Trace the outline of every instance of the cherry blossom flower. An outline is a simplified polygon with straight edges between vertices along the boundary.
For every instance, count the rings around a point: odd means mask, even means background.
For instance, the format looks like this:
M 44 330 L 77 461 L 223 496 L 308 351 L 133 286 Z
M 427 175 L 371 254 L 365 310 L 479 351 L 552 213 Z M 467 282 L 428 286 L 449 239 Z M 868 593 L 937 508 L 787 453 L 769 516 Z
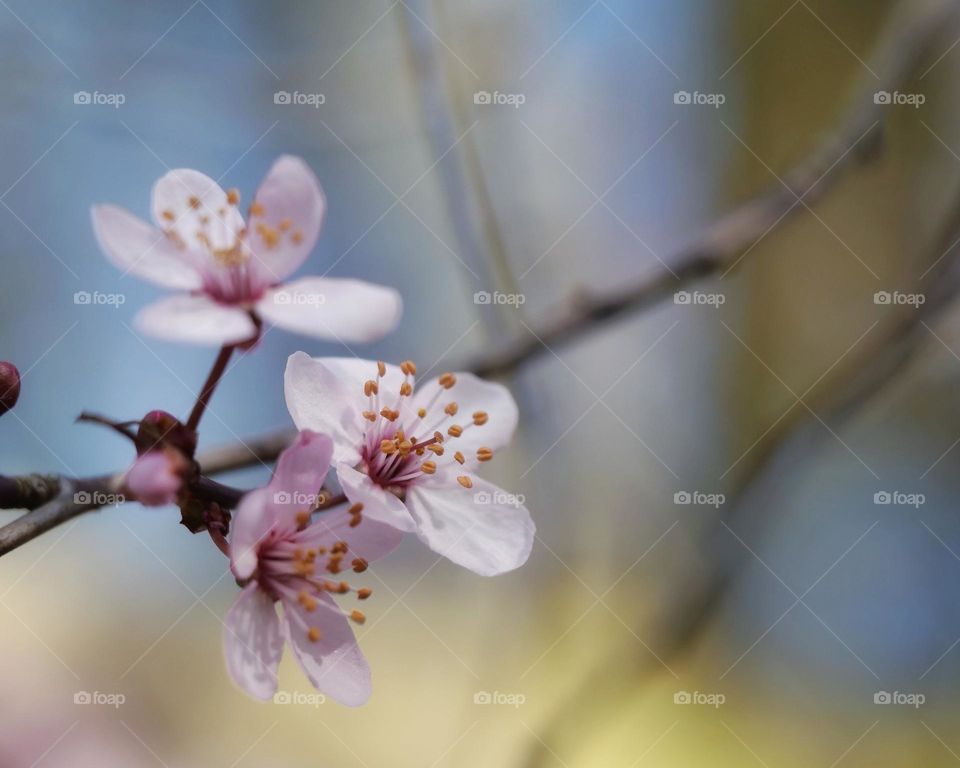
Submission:
M 152 199 L 153 226 L 115 205 L 97 205 L 92 208 L 93 228 L 102 250 L 117 267 L 161 286 L 182 292 L 144 308 L 135 320 L 142 332 L 164 339 L 210 345 L 238 344 L 257 338 L 264 321 L 291 331 L 323 339 L 363 342 L 381 337 L 397 326 L 403 303 L 395 290 L 353 279 L 313 277 L 283 282 L 303 263 L 315 245 L 325 214 L 325 199 L 318 180 L 302 159 L 282 155 L 274 164 L 253 199 L 246 222 L 239 209 L 240 195 L 236 189 L 224 191 L 216 182 L 198 171 L 186 169 L 171 170 L 154 185 Z
M 354 589 L 337 575 L 346 568 L 362 573 L 369 563 L 394 550 L 403 534 L 366 516 L 362 505 L 356 504 L 310 514 L 326 475 L 334 448 L 327 436 L 304 430 L 293 445 L 281 454 L 271 483 L 244 496 L 234 515 L 230 545 L 232 571 L 244 588 L 225 618 L 224 646 L 227 667 L 234 682 L 252 697 L 268 700 L 277 689 L 276 677 L 285 639 L 306 676 L 317 689 L 344 704 L 357 707 L 369 698 L 371 687 L 369 667 L 356 642 L 349 620 L 331 596 L 353 593 L 362 601 L 371 595 L 370 589 Z M 362 624 L 365 615 L 354 609 L 349 618 Z M 282 618 L 277 616 L 277 602 L 282 608 Z
M 314 359 L 301 352 L 290 356 L 285 373 L 286 403 L 297 428 L 323 431 L 334 439 L 332 460 L 345 495 L 354 503 L 364 504 L 364 516 L 413 532 L 433 550 L 479 574 L 490 576 L 517 568 L 528 560 L 536 528 L 521 500 L 475 475 L 476 468 L 509 442 L 518 422 L 518 411 L 514 399 L 504 386 L 482 380 L 469 373 L 446 373 L 414 390 L 415 365 L 408 361 L 399 367 L 355 359 L 333 358 Z
M 159 448 L 140 455 L 124 476 L 123 485 L 138 502 L 149 507 L 164 506 L 175 502 L 183 484 L 184 473 L 188 468 L 188 463 L 181 454 L 172 449 Z

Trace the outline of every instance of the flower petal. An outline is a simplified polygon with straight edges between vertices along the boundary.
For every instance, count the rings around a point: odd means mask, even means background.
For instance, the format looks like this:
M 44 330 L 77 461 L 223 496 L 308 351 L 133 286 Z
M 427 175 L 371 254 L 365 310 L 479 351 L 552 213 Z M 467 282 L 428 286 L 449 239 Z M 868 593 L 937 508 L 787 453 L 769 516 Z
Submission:
M 192 253 L 204 253 L 204 259 L 215 265 L 211 250 L 229 250 L 236 244 L 239 232 L 245 228 L 243 217 L 234 205 L 230 204 L 227 195 L 217 182 L 204 174 L 190 169 L 177 169 L 170 171 L 155 183 L 152 195 L 152 213 L 156 225 L 165 231 L 173 232 Z M 200 233 L 204 240 L 204 248 L 198 248 Z
M 299 664 L 313 685 L 320 691 L 346 706 L 360 706 L 368 700 L 371 692 L 370 669 L 357 643 L 348 620 L 328 595 L 319 595 L 317 607 L 308 613 L 298 602 L 284 599 L 284 631 Z M 315 641 L 310 640 L 308 633 L 311 626 L 319 629 L 319 638 Z
M 474 476 L 472 489 L 464 489 L 451 475 L 442 477 L 439 473 L 428 481 L 416 483 L 407 493 L 406 505 L 417 524 L 417 535 L 434 551 L 480 575 L 493 576 L 519 567 L 529 558 L 535 533 L 535 527 L 527 510 L 518 499 L 486 481 Z
M 160 339 L 206 345 L 221 345 L 237 343 L 250 339 L 256 335 L 257 329 L 249 315 L 241 309 L 223 306 L 202 295 L 179 294 L 158 301 L 148 306 L 137 315 L 134 323 L 142 332 Z
M 333 448 L 332 440 L 326 435 L 305 430 L 299 433 L 294 443 L 280 454 L 273 476 L 267 487 L 271 495 L 271 502 L 276 511 L 275 521 L 284 529 L 296 528 L 296 516 L 298 512 L 312 507 L 323 484 L 330 466 Z
M 326 207 L 323 191 L 314 173 L 301 158 L 285 155 L 276 160 L 256 193 L 254 208 L 251 212 L 249 243 L 264 272 L 272 277 L 272 282 L 278 282 L 289 276 L 303 263 L 314 247 L 323 223 Z
M 276 522 L 275 506 L 271 503 L 273 494 L 268 488 L 260 488 L 244 495 L 233 515 L 230 537 L 231 567 L 236 578 L 243 580 L 251 577 L 258 566 L 258 554 L 261 543 L 268 537 Z
M 223 638 L 225 659 L 229 673 L 234 682 L 249 695 L 262 700 L 268 700 L 277 689 L 277 671 L 283 648 L 283 637 L 273 600 L 253 582 L 245 587 L 225 617 Z
M 372 482 L 367 475 L 356 470 L 346 464 L 339 464 L 337 468 L 338 479 L 345 494 L 351 502 L 364 504 L 362 515 L 366 518 L 384 523 L 401 531 L 410 532 L 415 530 L 414 522 L 404 503 L 395 495 L 384 490 Z
M 100 247 L 111 262 L 121 270 L 167 288 L 182 290 L 196 290 L 203 284 L 200 274 L 184 260 L 178 248 L 159 230 L 120 207 L 112 205 L 96 205 L 91 210 L 94 232 Z
M 354 279 L 307 277 L 269 290 L 257 304 L 257 309 L 265 319 L 286 330 L 322 339 L 346 342 L 371 342 L 394 330 L 399 322 L 402 311 L 402 299 L 394 289 Z
M 146 507 L 164 506 L 175 502 L 183 482 L 182 473 L 185 463 L 184 459 L 176 460 L 176 454 L 169 454 L 162 449 L 149 451 L 137 458 L 124 477 L 124 484 L 134 499 Z
M 373 361 L 365 361 L 352 358 L 313 358 L 302 352 L 297 352 L 288 359 L 285 374 L 285 394 L 287 407 L 298 429 L 309 429 L 329 435 L 334 441 L 333 462 L 354 465 L 360 461 L 360 449 L 365 429 L 362 411 L 370 408 L 369 400 L 363 393 L 364 380 L 377 379 L 377 364 Z M 381 398 L 390 397 L 383 402 L 391 407 L 404 377 L 397 366 L 387 366 L 386 376 L 380 380 Z
M 433 425 L 437 414 L 443 416 L 443 407 L 454 401 L 457 405 L 457 416 L 445 418 L 440 426 L 445 433 L 448 425 L 457 424 L 465 427 L 460 438 L 450 438 L 445 444 L 451 450 L 461 451 L 468 459 L 474 459 L 477 448 L 486 447 L 496 451 L 510 442 L 518 422 L 518 408 L 512 395 L 506 387 L 498 383 L 486 381 L 470 373 L 457 373 L 455 386 L 440 395 L 424 420 L 427 425 Z M 417 387 L 412 403 L 414 408 L 427 408 L 441 388 L 438 379 L 433 379 Z M 488 421 L 480 427 L 472 423 L 472 415 L 477 412 L 487 413 Z
M 306 548 L 326 547 L 328 550 L 334 542 L 343 541 L 349 546 L 345 559 L 349 562 L 358 557 L 370 562 L 380 559 L 394 550 L 401 543 L 404 533 L 393 526 L 384 524 L 368 516 L 365 509 L 360 523 L 355 526 L 349 525 L 353 518 L 347 511 L 345 506 L 337 510 L 319 513 L 309 526 L 295 534 L 292 540 Z

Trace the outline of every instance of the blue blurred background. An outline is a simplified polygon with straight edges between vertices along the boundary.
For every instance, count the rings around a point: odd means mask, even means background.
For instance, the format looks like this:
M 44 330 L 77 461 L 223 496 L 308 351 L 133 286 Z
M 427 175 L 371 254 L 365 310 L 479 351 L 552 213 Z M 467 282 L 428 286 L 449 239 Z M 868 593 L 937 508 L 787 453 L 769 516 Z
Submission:
M 517 442 L 492 465 L 491 478 L 526 497 L 540 534 L 528 566 L 490 582 L 459 571 L 410 541 L 378 569 L 361 642 L 374 670 L 375 698 L 366 708 L 252 703 L 231 687 L 220 660 L 220 620 L 237 592 L 219 552 L 177 525 L 177 510 L 107 509 L 49 533 L 0 561 L 1 752 L 3 765 L 564 765 L 948 765 L 956 761 L 960 532 L 956 517 L 959 337 L 951 317 L 930 331 L 919 361 L 851 420 L 814 426 L 783 447 L 763 484 L 746 494 L 738 525 L 716 526 L 725 505 L 676 504 L 675 493 L 731 494 L 760 451 L 758 443 L 850 349 L 873 343 L 872 326 L 888 312 L 872 295 L 911 286 L 935 257 L 927 247 L 958 175 L 957 29 L 946 29 L 917 88 L 927 103 L 892 115 L 882 160 L 844 181 L 829 198 L 759 241 L 736 272 L 695 288 L 724 300 L 720 307 L 669 302 L 544 353 L 507 379 L 523 409 Z M 116 470 L 130 461 L 129 445 L 105 430 L 73 422 L 83 409 L 131 420 L 156 407 L 186 415 L 215 352 L 141 338 L 131 320 L 160 291 L 114 269 L 99 252 L 90 226 L 90 205 L 110 201 L 147 218 L 151 184 L 170 168 L 195 167 L 250 197 L 277 154 L 302 155 L 321 179 L 330 207 L 317 249 L 300 273 L 360 277 L 398 287 L 407 307 L 398 333 L 371 347 L 326 345 L 274 331 L 232 366 L 203 423 L 202 448 L 290 425 L 281 390 L 283 365 L 292 351 L 416 361 L 423 367 L 451 370 L 527 337 L 585 292 L 602 293 L 673 267 L 671 257 L 720 213 L 779 179 L 839 117 L 854 89 L 866 79 L 891 3 L 583 0 L 179 2 L 0 0 L 0 254 L 0 354 L 24 373 L 21 403 L 0 422 L 0 469 L 5 475 L 44 470 L 79 476 Z M 681 654 L 671 647 L 671 612 L 715 577 L 711 561 L 733 551 L 749 563 Z M 124 694 L 122 707 L 75 705 L 79 690 Z M 920 508 L 874 504 L 875 492 L 924 493 Z M 521 293 L 523 305 L 478 306 L 476 291 Z M 77 291 L 121 295 L 119 307 L 75 304 Z M 281 680 L 286 691 L 308 693 L 308 684 L 287 659 Z M 74 103 L 77 92 L 123 95 L 121 106 Z M 324 95 L 320 106 L 275 103 L 277 92 Z M 720 106 L 677 103 L 678 92 L 724 95 Z M 240 486 L 264 481 L 262 467 L 227 477 Z M 921 706 L 883 702 L 883 692 L 925 697 Z M 482 104 L 485 92 L 521 96 L 522 104 Z

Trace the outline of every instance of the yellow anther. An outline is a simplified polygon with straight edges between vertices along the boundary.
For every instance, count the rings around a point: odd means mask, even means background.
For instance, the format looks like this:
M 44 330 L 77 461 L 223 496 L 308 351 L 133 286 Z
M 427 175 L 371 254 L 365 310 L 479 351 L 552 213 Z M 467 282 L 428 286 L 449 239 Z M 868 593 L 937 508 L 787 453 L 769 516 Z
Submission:
M 175 214 L 170 210 L 165 210 L 160 214 L 165 220 L 170 221 L 175 221 Z
M 434 443 L 427 446 L 426 445 L 427 449 L 434 453 L 436 455 L 441 457 L 444 453 L 445 449 L 439 444 Z
M 371 596 L 372 592 L 371 588 L 362 588 L 358 590 L 357 595 L 358 599 L 365 600 Z
M 308 639 L 312 642 L 317 642 L 321 639 L 321 634 L 320 630 L 316 627 L 310 627 L 308 631 Z
M 240 194 L 239 190 L 235 188 L 232 188 L 227 191 L 227 200 L 229 204 L 233 205 L 237 205 L 240 200 Z
M 427 413 L 426 409 L 424 408 L 419 408 L 417 413 L 419 418 L 422 419 L 426 417 Z
M 445 406 L 444 411 L 447 415 L 452 416 L 456 415 L 458 411 L 458 406 L 456 402 L 451 402 Z
M 382 378 L 386 373 L 386 364 L 382 361 L 378 361 L 377 364 L 378 372 L 378 376 Z
M 489 448 L 485 447 L 481 447 L 476 451 L 476 456 L 479 461 L 484 462 L 491 460 L 493 457 L 493 451 Z
M 413 393 L 413 388 L 411 384 L 405 381 L 401 384 L 400 391 L 400 396 L 409 396 Z
M 456 376 L 452 373 L 448 372 L 441 375 L 438 380 L 439 385 L 445 389 L 450 389 L 455 385 L 456 381 Z
M 191 209 L 196 209 L 200 206 L 201 202 L 199 198 L 195 196 L 190 196 L 188 199 L 188 204 Z
M 463 454 L 459 451 L 457 451 L 454 455 L 455 460 L 460 464 L 463 465 L 465 462 L 465 458 Z
M 463 429 L 460 425 L 451 425 L 448 429 L 448 433 L 450 436 L 455 438 L 461 436 Z
M 355 558 L 352 562 L 352 567 L 354 572 L 359 573 L 366 571 L 368 567 L 368 563 L 365 559 L 361 558 Z
M 361 625 L 365 622 L 366 618 L 363 612 L 357 610 L 353 610 L 350 615 L 350 618 L 356 623 Z
M 379 390 L 377 382 L 373 380 L 367 380 L 364 384 L 364 392 L 365 396 L 370 397 L 374 395 L 378 394 Z
M 249 210 L 250 216 L 255 217 L 262 217 L 265 212 L 264 208 L 262 204 L 256 201 L 255 201 L 250 205 Z
M 435 462 L 429 460 L 425 461 L 421 464 L 421 470 L 426 474 L 430 475 L 434 474 L 436 470 L 436 466 Z
M 472 488 L 473 484 L 471 479 L 467 476 L 458 476 L 457 479 L 458 483 L 463 487 L 468 489 Z
M 488 414 L 483 411 L 478 411 L 473 414 L 473 421 L 474 425 L 481 426 L 488 422 Z

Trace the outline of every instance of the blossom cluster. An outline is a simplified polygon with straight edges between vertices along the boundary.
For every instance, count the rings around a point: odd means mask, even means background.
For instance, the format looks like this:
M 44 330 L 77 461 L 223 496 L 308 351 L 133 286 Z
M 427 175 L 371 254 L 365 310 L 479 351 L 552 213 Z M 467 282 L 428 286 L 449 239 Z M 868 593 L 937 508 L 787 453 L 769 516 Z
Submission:
M 397 547 L 405 534 L 414 534 L 427 548 L 480 575 L 493 576 L 520 567 L 529 556 L 535 532 L 530 515 L 520 500 L 479 477 L 478 469 L 509 443 L 518 423 L 517 405 L 507 388 L 466 373 L 447 372 L 418 383 L 416 365 L 408 359 L 396 365 L 353 358 L 315 358 L 302 351 L 290 356 L 284 374 L 285 403 L 299 434 L 280 456 L 269 484 L 242 494 L 234 505 L 201 499 L 195 491 L 202 476 L 194 457 L 199 421 L 231 354 L 254 349 L 268 324 L 325 341 L 372 342 L 397 328 L 403 304 L 396 290 L 358 280 L 323 277 L 290 278 L 314 249 L 327 208 L 318 179 L 301 159 L 284 155 L 275 162 L 243 215 L 240 194 L 193 170 L 170 170 L 152 189 L 152 225 L 111 204 L 92 209 L 93 227 L 102 250 L 117 267 L 177 293 L 141 310 L 135 321 L 140 330 L 157 338 L 221 347 L 220 355 L 189 419 L 183 422 L 162 411 L 152 411 L 131 434 L 138 456 L 121 481 L 125 492 L 148 507 L 177 503 L 190 530 L 206 530 L 226 556 L 241 592 L 225 618 L 224 649 L 228 673 L 240 688 L 258 699 L 269 699 L 277 689 L 277 669 L 286 644 L 314 687 L 347 706 L 364 704 L 371 692 L 371 673 L 351 627 L 366 622 L 360 607 L 341 608 L 343 600 L 357 607 L 372 596 L 372 588 L 353 586 L 343 574 L 360 574 Z

